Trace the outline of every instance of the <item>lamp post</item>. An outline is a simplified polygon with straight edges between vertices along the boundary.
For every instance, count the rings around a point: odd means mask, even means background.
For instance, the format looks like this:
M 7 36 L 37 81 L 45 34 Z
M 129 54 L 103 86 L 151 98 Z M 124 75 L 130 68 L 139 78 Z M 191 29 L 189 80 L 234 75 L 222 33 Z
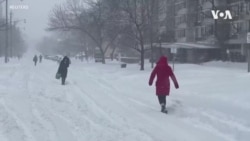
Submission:
M 247 35 L 247 55 L 248 69 L 248 73 L 250 73 L 250 32 L 248 32 Z
M 12 37 L 13 33 L 12 23 L 13 13 L 11 10 L 10 15 L 10 56 L 12 59 L 12 50 L 13 42 L 12 44 L 13 39 L 13 35 Z
M 6 24 L 5 39 L 5 63 L 9 62 L 8 61 L 8 46 L 9 40 L 8 35 L 9 37 L 8 32 L 8 0 L 6 0 Z

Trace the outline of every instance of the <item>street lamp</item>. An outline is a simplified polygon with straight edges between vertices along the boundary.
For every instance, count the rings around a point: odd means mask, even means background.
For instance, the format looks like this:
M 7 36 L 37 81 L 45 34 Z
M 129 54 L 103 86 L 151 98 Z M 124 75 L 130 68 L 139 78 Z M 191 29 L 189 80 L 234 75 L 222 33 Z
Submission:
M 6 0 L 6 24 L 5 39 L 5 62 L 6 64 L 9 60 L 8 59 L 8 39 L 9 41 L 8 36 L 8 0 Z
M 6 19 L 4 26 L 5 24 L 5 60 L 4 58 L 6 64 L 8 61 L 8 0 L 2 0 L 0 2 L 1 5 L 4 1 L 6 2 L 5 8 L 6 12 L 5 15 L 6 13 L 6 18 L 5 21 Z

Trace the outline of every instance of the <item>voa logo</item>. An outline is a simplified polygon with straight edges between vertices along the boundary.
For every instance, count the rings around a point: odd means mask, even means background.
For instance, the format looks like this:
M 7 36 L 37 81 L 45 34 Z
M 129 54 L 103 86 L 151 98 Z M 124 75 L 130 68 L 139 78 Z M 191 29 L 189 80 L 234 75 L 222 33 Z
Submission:
M 228 19 L 232 19 L 232 16 L 230 11 L 228 10 L 223 11 L 217 10 L 211 10 L 211 11 L 213 18 L 213 19 L 217 20 L 218 19 L 222 19 L 227 20 Z

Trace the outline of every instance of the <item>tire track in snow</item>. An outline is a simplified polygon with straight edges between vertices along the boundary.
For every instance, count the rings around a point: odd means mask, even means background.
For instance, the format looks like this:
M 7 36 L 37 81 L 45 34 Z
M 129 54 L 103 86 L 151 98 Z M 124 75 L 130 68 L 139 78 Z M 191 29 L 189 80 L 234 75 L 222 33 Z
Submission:
M 1 107 L 0 105 L 1 118 L 0 121 L 1 124 L 0 124 L 2 135 L 3 133 L 5 137 L 8 138 L 8 141 L 17 141 L 15 140 L 23 141 L 34 140 L 32 136 L 30 136 L 30 134 L 23 124 L 21 120 L 19 119 L 15 113 L 14 113 L 9 109 L 7 107 L 4 101 L 2 99 L 0 102 Z
M 24 71 L 22 71 L 26 69 L 19 66 L 19 68 L 15 67 L 13 70 L 15 71 L 11 74 L 11 79 L 6 79 L 11 85 L 8 86 L 8 94 L 4 99 L 3 103 L 4 103 L 4 107 L 6 111 L 7 117 L 9 117 L 15 125 L 18 130 L 16 134 L 17 135 L 11 135 L 11 132 L 7 133 L 6 137 L 8 135 L 11 141 L 14 137 L 16 141 L 17 140 L 34 141 L 35 139 L 32 134 L 31 131 L 27 125 L 26 126 L 27 122 L 25 119 L 26 114 L 21 112 L 26 111 L 28 111 L 30 102 L 29 103 L 28 88 L 28 81 L 30 80 L 30 76 L 29 72 Z M 11 123 L 7 123 L 6 127 L 7 126 L 11 126 L 13 124 Z M 24 108 L 28 106 L 28 109 L 24 109 Z M 25 99 L 25 101 L 21 100 Z M 6 101 L 7 103 L 6 105 L 5 103 Z
M 131 136 L 131 133 L 132 131 L 135 135 L 132 134 L 132 136 L 141 135 L 140 136 L 140 138 L 136 137 L 129 139 L 132 140 L 153 140 L 152 137 L 150 137 L 144 132 L 137 129 L 128 125 L 131 125 L 125 119 L 111 111 L 105 108 L 98 102 L 96 102 L 96 100 L 89 96 L 86 91 L 82 89 L 78 86 L 73 86 L 75 91 L 77 92 L 73 92 L 79 95 L 77 99 L 81 99 L 87 103 L 87 105 L 91 105 L 86 113 L 86 111 L 85 110 L 84 114 L 87 114 L 90 119 L 97 127 L 97 128 L 101 128 L 103 130 L 110 130 L 110 132 L 112 132 L 116 133 L 116 136 L 120 136 L 119 140 L 127 140 L 124 138 L 129 137 Z M 110 133 L 106 133 L 100 136 L 104 136 L 107 138 L 111 138 L 111 136 L 107 134 L 109 134 Z M 98 125 L 101 125 L 101 127 L 98 127 Z M 119 135 L 121 134 L 126 134 L 124 135 Z M 115 140 L 115 137 L 114 139 L 111 140 Z M 99 132 L 98 132 L 99 134 L 101 133 Z M 99 138 L 104 138 L 102 137 L 101 137 Z
M 56 89 L 52 88 L 47 89 L 44 93 L 42 92 L 35 97 L 33 95 L 33 98 L 38 100 L 32 100 L 38 103 L 37 107 L 41 103 L 48 103 L 48 105 L 43 106 L 44 110 L 38 107 L 35 113 L 36 117 L 40 120 L 41 123 L 44 117 L 40 116 L 47 113 L 53 113 L 53 116 L 48 119 L 45 119 L 45 121 L 53 123 L 47 123 L 55 130 L 59 125 L 52 121 L 56 119 L 62 124 L 65 125 L 74 132 L 71 134 L 80 140 L 84 139 L 92 141 L 101 140 L 103 139 L 113 141 L 118 140 L 132 140 L 136 141 L 141 139 L 150 141 L 146 135 L 139 132 L 131 127 L 129 128 L 120 127 L 119 123 L 115 123 L 111 120 L 115 117 L 115 115 L 111 116 L 105 112 L 102 108 L 98 108 L 99 106 L 94 103 L 92 99 L 85 100 L 86 97 L 82 98 L 79 96 L 84 93 L 77 87 L 71 86 L 71 83 L 65 86 L 61 86 L 58 82 Z M 58 135 L 62 131 L 57 131 L 55 136 L 59 139 Z M 65 106 L 69 107 L 65 109 L 60 108 Z M 130 137 L 138 135 L 138 133 L 140 137 Z M 111 131 L 107 133 L 105 130 Z M 65 134 L 61 136 L 66 136 Z M 57 89 L 60 87 L 61 89 Z M 123 130 L 127 129 L 127 131 Z
M 86 74 L 84 70 L 82 73 L 86 75 L 82 77 L 84 78 L 89 77 L 87 78 L 94 79 L 89 83 L 93 83 L 96 84 L 96 88 L 100 88 L 102 89 L 105 96 L 108 96 L 108 100 L 110 95 L 111 99 L 113 97 L 115 97 L 114 100 L 117 99 L 117 101 L 121 101 L 116 96 L 107 94 L 110 90 L 110 93 L 113 89 L 113 93 L 117 93 L 121 99 L 122 92 L 114 88 L 116 87 L 109 85 L 108 81 L 103 76 L 101 71 L 98 71 L 101 69 L 96 68 L 95 72 L 88 70 L 87 69 Z M 187 119 L 189 118 L 188 113 L 189 115 L 189 111 L 185 107 L 181 106 L 179 100 L 170 99 L 169 107 L 168 107 L 171 112 L 178 112 L 174 114 L 176 115 L 170 115 L 173 117 L 178 119 L 174 121 L 176 122 L 180 122 L 184 120 L 182 119 Z M 221 138 L 223 140 L 233 140 L 228 137 L 227 134 L 221 134 L 217 135 L 217 133 L 210 130 L 208 130 L 205 128 L 197 128 L 197 126 L 195 125 L 190 125 L 189 123 L 185 123 L 188 124 L 190 127 L 195 128 L 198 130 L 202 129 L 202 130 L 204 133 L 208 131 L 210 132 L 210 134 L 214 136 L 215 139 L 216 137 Z M 123 100 L 128 100 L 139 105 L 148 109 L 149 109 L 148 103 L 146 103 L 142 101 L 138 101 L 138 99 L 134 99 L 137 97 L 130 97 Z M 148 121 L 153 123 L 150 124 L 155 124 L 151 121 L 153 121 L 152 117 L 146 117 L 145 120 L 149 120 Z M 210 121 L 212 122 L 212 123 L 217 121 L 214 119 Z M 181 108 L 176 111 L 175 110 L 176 107 Z M 196 118 L 196 116 L 199 117 L 199 115 L 194 115 Z M 205 127 L 207 126 L 203 124 Z M 89 91 L 84 90 L 87 92 Z M 109 75 L 112 76 L 112 74 Z M 88 88 L 88 86 L 85 87 Z M 157 125 L 156 122 L 155 125 Z M 91 92 L 90 90 L 89 93 Z M 119 105 L 120 106 L 123 104 Z M 184 105 L 187 106 L 189 105 Z
M 83 84 L 83 88 L 78 86 L 89 98 L 90 100 L 87 101 L 93 101 L 99 105 L 101 105 L 99 107 L 107 109 L 112 109 L 114 108 L 107 107 L 106 108 L 107 104 L 110 104 L 109 105 L 114 102 L 119 101 L 119 105 L 118 107 L 125 113 L 131 113 L 131 115 L 124 117 L 127 122 L 127 124 L 132 125 L 138 130 L 143 133 L 149 135 L 152 140 L 162 141 L 166 139 L 161 137 L 166 136 L 168 136 L 168 139 L 173 140 L 178 140 L 176 139 L 185 140 L 188 136 L 189 140 L 190 138 L 195 141 L 199 141 L 203 138 L 201 137 L 197 137 L 192 135 L 190 136 L 182 126 L 177 126 L 171 123 L 168 126 L 175 128 L 177 130 L 181 130 L 183 134 L 183 136 L 174 136 L 169 133 L 168 128 L 165 128 L 161 125 L 166 124 L 162 122 L 159 122 L 159 118 L 160 116 L 162 120 L 166 120 L 166 115 L 163 115 L 159 112 L 153 114 L 150 117 L 148 111 L 137 111 L 138 107 L 136 108 L 132 106 L 137 106 L 138 106 L 138 103 L 135 105 L 135 103 L 131 101 L 130 97 L 125 98 L 126 95 L 124 95 L 119 91 L 116 90 L 109 87 L 105 83 L 106 81 L 99 77 L 98 73 L 94 73 L 92 74 L 96 76 L 95 77 L 90 73 L 85 74 L 85 71 L 81 73 L 86 75 L 81 77 L 87 80 L 86 84 Z M 124 118 L 121 115 L 125 115 L 120 112 L 114 111 L 114 114 L 118 116 Z M 77 82 L 74 82 L 74 86 L 79 81 L 80 83 L 79 77 L 73 79 L 77 80 Z M 149 131 L 157 131 L 159 130 L 163 132 L 156 132 L 152 133 Z M 122 94 L 122 97 L 123 95 L 125 99 L 120 100 Z M 91 86 L 96 86 L 94 87 L 94 91 Z M 105 98 L 104 103 L 101 101 Z M 100 95 L 98 95 L 97 91 L 99 91 Z M 111 94 L 115 92 L 115 96 Z M 113 97 L 114 100 L 109 100 Z M 98 79 L 94 78 L 98 76 Z M 111 103 L 105 103 L 109 101 Z M 123 104 L 127 106 L 123 107 Z M 145 109 L 149 110 L 147 109 L 149 108 L 144 108 Z M 133 100 L 134 98 L 131 97 Z M 167 124 L 170 122 L 165 123 Z
M 35 95 L 37 95 L 37 93 L 43 93 L 43 89 L 40 89 L 41 86 L 39 83 L 39 80 L 44 80 L 39 78 L 37 82 L 37 77 L 39 73 L 39 71 L 37 74 L 37 68 L 31 68 L 30 66 L 24 65 L 22 68 L 18 69 L 18 73 L 14 73 L 13 78 L 16 78 L 12 80 L 11 79 L 11 84 L 18 87 L 17 91 L 9 91 L 13 97 L 8 100 L 14 99 L 18 100 L 18 97 L 20 100 L 15 103 L 7 102 L 9 103 L 8 107 L 10 107 L 9 111 L 12 112 L 16 122 L 18 122 L 20 127 L 19 127 L 23 132 L 23 136 L 27 136 L 26 137 L 25 141 L 55 141 L 56 138 L 48 139 L 52 137 L 47 138 L 47 134 L 51 133 L 53 134 L 54 129 L 49 131 L 45 128 L 50 125 L 46 125 L 42 124 L 45 123 L 39 117 L 37 113 L 38 109 L 35 105 L 37 104 L 37 99 L 35 99 Z M 21 130 L 20 133 L 22 133 Z M 24 103 L 19 103 L 22 102 Z
M 190 124 L 198 128 L 212 132 L 219 135 L 228 141 L 245 141 L 247 140 L 242 140 L 250 137 L 250 128 L 240 123 L 237 120 L 233 119 L 229 119 L 231 118 L 227 116 L 229 115 L 224 115 L 224 114 L 209 110 L 210 109 L 195 108 L 187 107 L 185 108 L 184 109 L 185 113 L 180 114 L 179 116 L 181 116 L 186 123 Z
M 202 96 L 197 94 L 192 95 L 192 97 L 190 100 L 190 94 L 182 96 L 182 99 L 185 99 L 185 103 L 186 107 L 184 107 L 183 112 L 178 114 L 182 119 L 189 123 L 202 129 L 210 131 L 216 133 L 214 134 L 218 134 L 227 140 L 239 141 L 245 141 L 242 139 L 246 138 L 250 138 L 250 124 L 248 119 L 249 115 L 250 114 L 246 114 L 248 110 L 247 111 L 248 107 L 242 108 L 240 106 L 229 101 L 219 97 L 219 98 L 213 96 L 203 95 Z M 196 98 L 195 102 L 192 98 Z M 236 111 L 236 113 L 234 112 L 232 111 Z
M 36 136 L 46 136 L 43 138 L 39 140 L 42 141 L 46 140 L 51 141 L 75 141 L 74 137 L 71 133 L 70 129 L 67 128 L 67 124 L 63 119 L 59 118 L 55 112 L 59 113 L 52 108 L 57 104 L 54 103 L 63 103 L 64 101 L 63 97 L 59 96 L 60 92 L 56 91 L 57 89 L 50 91 L 51 89 L 49 86 L 46 90 L 43 86 L 47 86 L 48 82 L 53 84 L 53 80 L 51 82 L 49 78 L 51 75 L 45 71 L 41 70 L 38 74 L 34 75 L 34 76 L 31 82 L 38 84 L 36 85 L 30 85 L 34 87 L 29 88 L 32 94 L 31 95 L 33 103 L 33 113 L 36 118 L 41 125 L 41 133 Z

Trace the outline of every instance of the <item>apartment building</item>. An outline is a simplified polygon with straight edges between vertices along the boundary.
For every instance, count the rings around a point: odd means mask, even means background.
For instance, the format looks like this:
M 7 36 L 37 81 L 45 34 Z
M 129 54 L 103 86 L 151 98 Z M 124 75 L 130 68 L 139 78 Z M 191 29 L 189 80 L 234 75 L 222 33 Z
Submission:
M 5 22 L 3 15 L 3 7 L 1 3 L 0 5 L 0 58 L 3 54 L 4 50 L 4 45 L 2 41 L 3 41 L 4 37 L 3 26 L 2 26 Z
M 213 5 L 210 1 L 202 0 L 198 0 L 197 16 L 197 20 L 195 23 L 195 41 L 200 42 L 210 43 L 214 43 L 215 41 L 215 34 L 214 36 L 215 31 L 214 22 L 215 22 L 213 18 L 212 19 L 211 10 L 213 9 Z
M 217 5 L 223 5 L 223 0 L 218 1 L 204 0 L 176 0 L 175 3 L 175 31 L 176 47 L 178 47 L 178 54 L 177 52 L 178 57 L 181 62 L 190 62 L 197 63 L 217 57 L 218 47 L 217 49 L 215 43 L 214 30 L 215 30 L 214 25 L 214 19 L 212 19 L 211 10 Z
M 225 58 L 229 55 L 234 58 L 236 58 L 232 60 L 239 61 L 243 61 L 246 57 L 246 49 L 248 46 L 246 43 L 246 37 L 248 32 L 250 32 L 250 0 L 160 0 L 159 4 L 163 10 L 159 12 L 159 30 L 162 35 L 163 39 L 162 41 L 168 43 L 163 47 L 168 48 L 172 48 L 167 44 L 175 42 L 175 44 L 182 43 L 182 45 L 178 45 L 179 50 L 180 54 L 189 60 L 197 60 L 197 56 L 204 56 L 204 54 L 210 54 L 215 58 L 221 59 Z M 229 10 L 232 16 L 232 20 L 225 20 L 223 19 L 215 20 L 212 15 L 211 10 L 221 10 L 219 11 Z M 196 48 L 192 50 L 188 48 Z
M 154 44 L 155 48 L 154 49 L 154 53 L 153 55 L 156 60 L 160 57 L 161 54 L 164 54 L 168 56 L 170 55 L 170 50 L 168 46 L 166 46 L 170 43 L 176 42 L 175 41 L 175 13 L 174 15 L 175 8 L 173 5 L 175 4 L 175 0 L 157 0 L 158 2 L 157 10 L 156 14 L 157 18 L 157 24 L 154 25 L 157 26 L 157 37 L 155 37 Z
M 250 32 L 250 1 L 248 0 L 230 0 L 228 4 L 229 7 L 232 14 L 233 20 L 230 24 L 230 29 L 229 40 L 226 42 L 229 50 L 231 54 L 237 55 L 238 58 L 244 56 L 242 57 L 246 56 L 246 50 L 249 45 L 246 44 L 247 33 Z
M 3 9 L 1 4 L 0 6 L 0 17 L 4 16 L 3 15 Z

